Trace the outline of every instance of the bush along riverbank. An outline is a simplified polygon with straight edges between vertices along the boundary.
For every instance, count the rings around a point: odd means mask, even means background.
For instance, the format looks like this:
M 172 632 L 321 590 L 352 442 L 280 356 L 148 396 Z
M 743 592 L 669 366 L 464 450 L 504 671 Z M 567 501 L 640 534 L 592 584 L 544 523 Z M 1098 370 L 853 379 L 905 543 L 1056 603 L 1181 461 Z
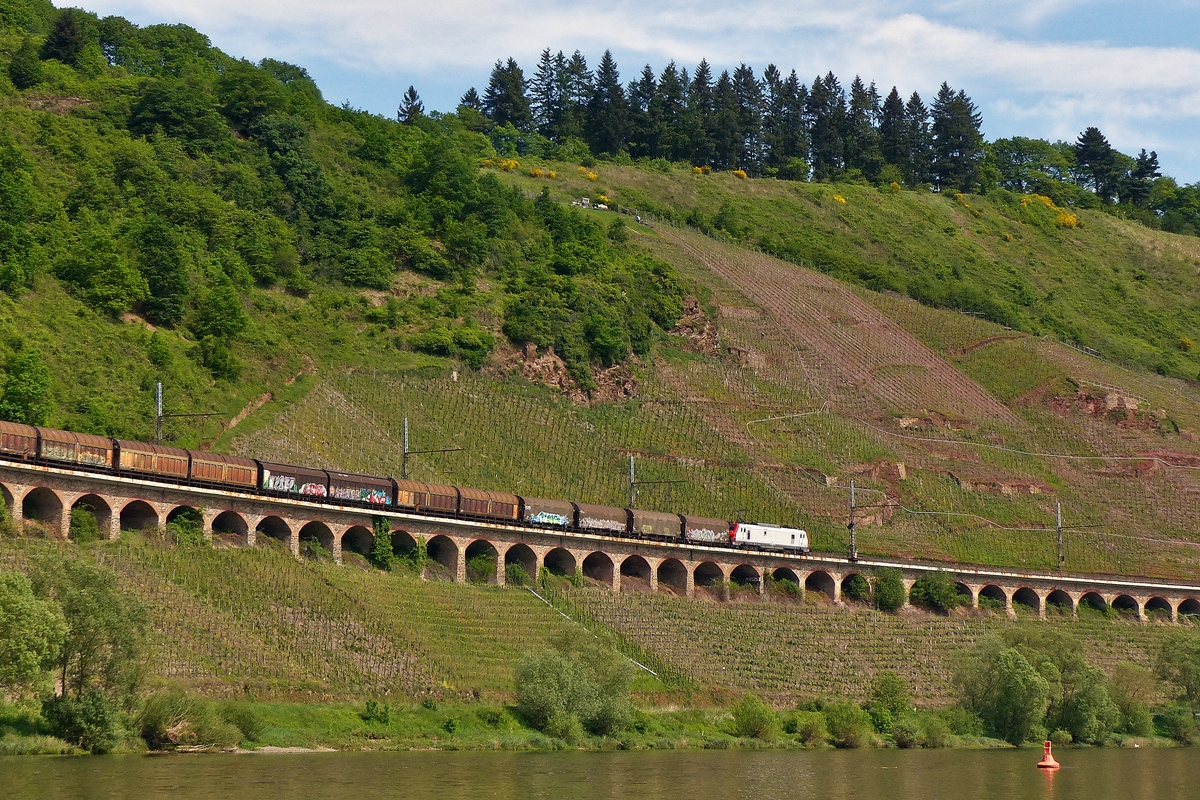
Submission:
M 579 629 L 560 635 L 550 649 L 523 657 L 516 670 L 516 698 L 511 704 L 476 701 L 441 703 L 431 695 L 412 703 L 384 702 L 309 704 L 206 699 L 180 686 L 158 686 L 117 700 L 94 685 L 77 695 L 29 696 L 0 706 L 0 754 L 174 751 L 178 752 L 271 751 L 280 748 L 348 750 L 505 750 L 734 749 L 1011 747 L 1052 739 L 1058 746 L 1175 746 L 1195 743 L 1197 731 L 1192 702 L 1200 682 L 1200 637 L 1187 632 L 1165 644 L 1156 672 L 1125 663 L 1108 676 L 1083 662 L 1078 642 L 1061 634 L 1017 627 L 964 653 L 954 678 L 963 695 L 956 706 L 933 710 L 913 708 L 905 682 L 893 672 L 879 674 L 865 703 L 836 698 L 814 699 L 780 710 L 754 694 L 745 694 L 718 708 L 648 708 L 635 705 L 629 691 L 636 667 L 607 642 Z M 1179 700 L 1161 702 L 1178 688 Z

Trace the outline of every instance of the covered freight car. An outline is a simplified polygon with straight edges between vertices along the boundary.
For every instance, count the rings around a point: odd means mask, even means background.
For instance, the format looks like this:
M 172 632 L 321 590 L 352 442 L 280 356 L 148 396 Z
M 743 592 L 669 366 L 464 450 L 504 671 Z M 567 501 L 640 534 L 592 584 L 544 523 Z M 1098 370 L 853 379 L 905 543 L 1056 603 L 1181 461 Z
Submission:
M 516 495 L 459 487 L 459 513 L 468 516 L 483 517 L 508 520 L 517 520 L 519 501 Z
M 427 492 L 425 503 L 421 506 L 421 510 L 447 514 L 456 514 L 459 509 L 459 490 L 454 486 L 434 484 L 426 484 Z
M 260 487 L 264 492 L 293 496 L 321 498 L 328 496 L 329 477 L 326 471 L 291 465 L 263 462 L 259 462 L 261 470 L 261 480 Z
M 723 520 L 684 515 L 683 522 L 684 538 L 691 541 L 719 544 L 729 544 L 731 540 L 730 532 L 731 527 L 728 521 Z
M 537 498 L 521 498 L 521 518 L 523 522 L 533 525 L 564 528 L 574 524 L 575 514 L 575 508 L 571 503 L 566 501 Z
M 4 421 L 0 421 L 0 453 L 9 458 L 30 459 L 37 458 L 37 429 L 32 426 Z
M 333 499 L 346 502 L 376 506 L 391 506 L 394 493 L 393 483 L 390 478 L 329 471 L 329 496 Z
M 191 464 L 190 469 L 190 476 L 193 483 L 257 488 L 259 480 L 258 467 L 257 463 L 250 459 L 234 456 L 194 451 L 190 451 Z
M 117 440 L 116 468 L 122 472 L 138 473 L 161 477 L 166 477 L 186 481 L 189 476 L 190 459 L 188 451 L 173 447 L 122 440 Z
M 109 468 L 113 466 L 113 440 L 104 437 L 46 428 L 37 428 L 39 443 L 39 455 L 43 460 L 54 461 L 76 465 Z M 186 479 L 186 462 L 183 474 Z
M 635 535 L 677 539 L 681 534 L 681 520 L 679 515 L 660 512 L 640 510 L 631 510 L 633 523 L 632 530 Z
M 626 509 L 579 503 L 575 505 L 577 512 L 577 527 L 582 530 L 624 534 L 628 533 L 629 527 L 629 513 Z

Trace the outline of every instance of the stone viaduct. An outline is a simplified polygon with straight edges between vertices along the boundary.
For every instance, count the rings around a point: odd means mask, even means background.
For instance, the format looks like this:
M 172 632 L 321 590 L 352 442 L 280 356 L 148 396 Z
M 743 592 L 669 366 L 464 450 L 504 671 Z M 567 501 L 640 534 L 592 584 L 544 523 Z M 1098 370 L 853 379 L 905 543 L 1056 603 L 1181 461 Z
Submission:
M 1159 581 L 1150 579 L 1018 571 L 999 568 L 937 565 L 884 559 L 851 560 L 834 556 L 772 553 L 684 543 L 652 541 L 342 506 L 128 478 L 24 463 L 0 462 L 0 490 L 18 528 L 31 519 L 67 538 L 72 510 L 85 507 L 97 517 L 102 534 L 114 539 L 124 530 L 161 528 L 182 513 L 199 512 L 205 535 L 253 548 L 261 536 L 279 540 L 299 557 L 302 541 L 316 541 L 340 563 L 346 550 L 368 555 L 373 541 L 373 524 L 378 517 L 388 520 L 394 545 L 401 550 L 415 546 L 418 536 L 425 539 L 428 555 L 458 582 L 467 580 L 467 562 L 482 554 L 494 559 L 495 570 L 486 580 L 503 585 L 510 565 L 518 565 L 532 577 L 544 568 L 561 575 L 581 574 L 619 592 L 623 587 L 696 596 L 698 588 L 735 582 L 765 589 L 766 579 L 789 580 L 835 605 L 842 603 L 842 592 L 850 577 L 882 567 L 899 567 L 907 589 L 922 575 L 937 570 L 948 571 L 972 606 L 989 605 L 1013 615 L 1020 606 L 1044 618 L 1050 608 L 1073 614 L 1083 605 L 1113 608 L 1145 620 L 1158 615 L 1176 622 L 1180 615 L 1200 616 L 1200 583 Z

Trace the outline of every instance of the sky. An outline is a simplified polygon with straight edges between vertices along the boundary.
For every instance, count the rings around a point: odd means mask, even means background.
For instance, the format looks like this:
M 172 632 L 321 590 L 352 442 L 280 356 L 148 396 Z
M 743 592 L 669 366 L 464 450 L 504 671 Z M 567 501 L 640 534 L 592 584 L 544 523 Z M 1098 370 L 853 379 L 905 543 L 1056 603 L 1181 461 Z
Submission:
M 82 0 L 82 6 L 101 15 L 120 15 L 139 25 L 184 22 L 202 31 L 224 52 L 256 61 L 266 56 L 302 65 L 313 75 L 328 101 L 392 116 L 406 87 L 415 84 L 428 110 L 452 111 L 468 86 L 484 87 L 494 61 L 512 56 L 531 74 L 541 49 L 583 52 L 593 66 L 606 48 L 611 49 L 627 82 L 648 62 L 658 73 L 670 59 L 690 68 L 704 57 L 719 71 L 747 62 L 758 74 L 771 62 L 784 71 L 795 69 L 804 83 L 832 69 L 847 85 L 855 74 L 876 82 L 884 94 L 895 84 L 905 96 L 915 90 L 929 101 L 943 80 L 966 91 L 982 110 L 987 139 L 1011 136 L 1072 140 L 1087 126 L 1097 125 L 1121 151 L 1156 150 L 1164 171 L 1185 183 L 1200 182 L 1200 0 L 836 0 L 441 0 L 437 3 L 401 0 Z

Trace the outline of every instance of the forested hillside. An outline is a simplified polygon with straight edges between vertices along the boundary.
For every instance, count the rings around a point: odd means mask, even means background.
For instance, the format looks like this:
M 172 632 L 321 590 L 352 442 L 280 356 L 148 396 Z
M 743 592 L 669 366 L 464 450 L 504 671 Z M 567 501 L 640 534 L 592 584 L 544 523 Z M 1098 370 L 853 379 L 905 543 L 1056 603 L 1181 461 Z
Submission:
M 934 100 L 883 98 L 862 80 L 845 93 L 831 74 L 807 86 L 775 69 L 724 76 L 669 68 L 624 87 L 611 57 L 592 74 L 582 57 L 546 57 L 528 83 L 516 62 L 499 64 L 482 94 L 470 91 L 453 114 L 426 111 L 412 88 L 394 120 L 326 103 L 304 68 L 268 59 L 254 65 L 221 52 L 187 26 L 138 26 L 40 2 L 7 0 L 0 37 L 0 280 L 0 416 L 119 436 L 150 437 L 154 382 L 164 382 L 168 413 L 214 412 L 221 426 L 189 417 L 168 420 L 169 442 L 380 474 L 396 474 L 403 418 L 411 418 L 415 449 L 464 449 L 412 460 L 412 474 L 427 479 L 614 504 L 628 501 L 628 457 L 637 461 L 640 506 L 804 525 L 820 550 L 845 551 L 849 480 L 859 487 L 858 547 L 864 552 L 1053 569 L 1058 564 L 1051 524 L 1063 504 L 1068 569 L 1182 576 L 1200 564 L 1196 533 L 1200 354 L 1200 239 L 1188 235 L 1195 191 L 1160 176 L 1152 154 L 1126 159 L 1090 130 L 1076 144 L 982 140 L 978 113 L 966 92 L 946 88 Z

